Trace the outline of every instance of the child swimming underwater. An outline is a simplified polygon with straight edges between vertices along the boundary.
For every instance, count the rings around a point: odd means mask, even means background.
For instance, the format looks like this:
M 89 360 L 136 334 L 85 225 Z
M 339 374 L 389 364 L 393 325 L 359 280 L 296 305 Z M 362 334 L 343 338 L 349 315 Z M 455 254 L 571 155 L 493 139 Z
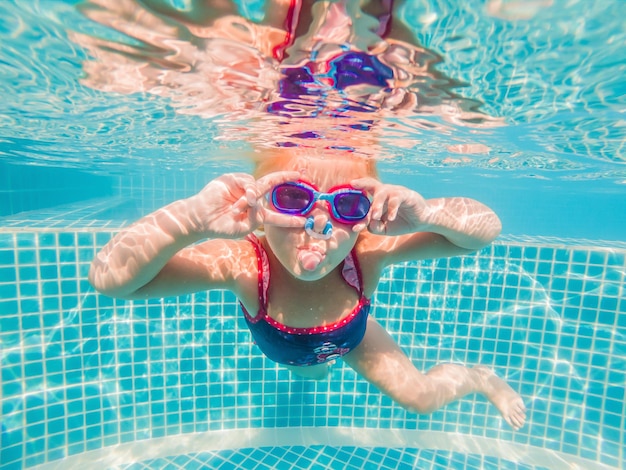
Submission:
M 446 198 L 427 200 L 411 189 L 379 182 L 372 160 L 337 150 L 316 153 L 301 149 L 276 149 L 258 163 L 254 176 L 242 173 L 225 174 L 213 180 L 195 196 L 175 202 L 148 215 L 115 236 L 95 257 L 89 275 L 90 283 L 103 294 L 128 300 L 179 295 L 209 289 L 229 289 L 239 298 L 246 321 L 257 345 L 269 358 L 286 366 L 296 375 L 314 379 L 326 378 L 330 365 L 339 357 L 370 383 L 404 407 L 419 413 L 429 413 L 472 392 L 481 394 L 494 404 L 511 427 L 518 429 L 525 423 L 525 409 L 521 397 L 492 371 L 482 366 L 470 368 L 455 364 L 441 364 L 422 374 L 369 312 L 370 301 L 385 266 L 403 261 L 462 255 L 479 249 L 490 243 L 501 231 L 499 218 L 485 205 L 467 198 Z

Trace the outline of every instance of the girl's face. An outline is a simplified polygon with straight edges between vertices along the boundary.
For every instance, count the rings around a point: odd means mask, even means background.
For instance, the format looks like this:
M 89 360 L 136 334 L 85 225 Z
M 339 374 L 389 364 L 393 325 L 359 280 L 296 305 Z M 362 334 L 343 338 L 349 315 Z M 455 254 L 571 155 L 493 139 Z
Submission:
M 348 255 L 356 243 L 358 233 L 353 231 L 353 226 L 337 222 L 331 218 L 325 205 L 318 203 L 309 216 L 314 218 L 314 231 L 321 233 L 328 222 L 332 225 L 332 232 L 329 238 L 321 239 L 313 237 L 302 228 L 286 228 L 274 226 L 265 226 L 266 239 L 270 248 L 283 267 L 295 277 L 302 280 L 314 281 L 322 278 L 334 270 Z
M 332 227 L 332 232 L 328 240 L 313 236 L 303 228 L 287 228 L 267 225 L 265 229 L 266 240 L 273 253 L 285 269 L 298 279 L 310 281 L 321 279 L 335 269 L 346 257 L 355 245 L 359 234 L 353 230 L 354 225 L 340 222 L 332 218 L 327 203 L 323 201 L 317 201 L 306 217 L 313 220 L 313 231 L 320 235 L 329 223 Z M 332 187 L 349 184 L 351 180 L 364 176 L 362 166 L 355 162 L 345 159 L 337 161 L 311 158 L 302 162 L 301 166 L 292 168 L 301 172 L 302 180 L 312 183 L 322 192 L 326 192 Z

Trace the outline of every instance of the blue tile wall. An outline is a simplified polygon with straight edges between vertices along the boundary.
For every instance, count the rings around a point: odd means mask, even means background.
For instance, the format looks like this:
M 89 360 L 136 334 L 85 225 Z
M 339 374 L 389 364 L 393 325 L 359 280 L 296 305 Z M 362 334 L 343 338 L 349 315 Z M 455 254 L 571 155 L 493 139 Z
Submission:
M 397 266 L 386 271 L 374 299 L 374 314 L 422 370 L 449 361 L 491 366 L 525 397 L 529 411 L 528 425 L 518 432 L 509 431 L 491 405 L 469 397 L 429 416 L 417 416 L 400 408 L 344 366 L 335 366 L 330 381 L 312 382 L 291 379 L 288 372 L 263 357 L 251 341 L 233 295 L 220 291 L 146 302 L 124 302 L 96 294 L 86 280 L 89 264 L 95 253 L 112 235 L 107 229 L 78 229 L 74 230 L 0 231 L 0 339 L 2 370 L 0 469 L 29 467 L 113 445 L 184 434 L 237 429 L 297 427 L 337 427 L 440 431 L 480 436 L 553 450 L 617 468 L 625 465 L 626 301 L 624 290 L 626 250 L 504 241 L 473 255 Z M 356 449 L 311 447 L 307 450 L 280 447 L 180 456 L 184 464 L 229 460 L 265 462 L 299 459 L 321 462 L 360 462 Z M 412 450 L 368 449 L 365 458 L 380 459 L 381 468 L 396 468 L 386 461 L 444 460 L 450 468 L 463 468 L 453 463 L 477 462 L 478 468 L 497 468 L 500 463 L 474 455 Z M 128 468 L 158 468 L 149 463 L 128 462 Z
M 107 228 L 113 230 L 130 223 L 141 216 L 177 199 L 188 197 L 202 189 L 212 179 L 223 173 L 224 169 L 231 171 L 250 171 L 249 165 L 230 161 L 222 163 L 218 166 L 198 166 L 194 172 L 165 172 L 161 169 L 116 177 L 91 175 L 72 169 L 36 168 L 22 173 L 24 166 L 0 165 L 0 227 L 24 230 L 58 228 L 58 230 Z M 29 199 L 25 194 L 33 194 Z
M 226 172 L 250 172 L 252 166 L 243 159 L 239 162 L 235 160 L 225 160 L 216 164 L 207 163 L 199 166 L 193 171 L 179 171 L 165 172 L 160 169 L 152 171 L 145 171 L 138 174 L 130 174 L 119 177 L 116 184 L 116 190 L 127 198 L 136 202 L 137 214 L 147 214 L 175 200 L 189 197 L 202 189 L 210 181 Z
M 91 198 L 99 198 L 111 196 L 115 193 L 114 186 L 116 179 L 110 176 L 98 175 L 71 168 L 60 168 L 45 166 L 14 164 L 4 161 L 0 161 L 0 217 L 11 215 L 26 211 L 35 211 L 41 209 L 84 200 Z

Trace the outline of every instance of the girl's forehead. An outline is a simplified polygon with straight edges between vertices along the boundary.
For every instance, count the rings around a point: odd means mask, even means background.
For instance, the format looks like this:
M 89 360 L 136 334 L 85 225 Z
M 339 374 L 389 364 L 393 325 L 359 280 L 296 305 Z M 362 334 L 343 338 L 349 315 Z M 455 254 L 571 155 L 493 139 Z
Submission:
M 299 159 L 293 162 L 293 169 L 302 173 L 302 178 L 309 181 L 323 190 L 330 187 L 349 183 L 351 180 L 363 177 L 368 176 L 367 165 L 357 160 L 343 159 L 338 160 L 317 158 L 311 158 L 307 159 Z
M 275 172 L 288 170 L 300 171 L 302 179 L 307 180 L 316 185 L 322 191 L 331 187 L 346 184 L 357 178 L 370 177 L 377 178 L 376 163 L 371 157 L 363 156 L 344 151 L 312 148 L 274 148 L 261 151 L 255 158 L 256 163 L 254 174 L 256 178 Z

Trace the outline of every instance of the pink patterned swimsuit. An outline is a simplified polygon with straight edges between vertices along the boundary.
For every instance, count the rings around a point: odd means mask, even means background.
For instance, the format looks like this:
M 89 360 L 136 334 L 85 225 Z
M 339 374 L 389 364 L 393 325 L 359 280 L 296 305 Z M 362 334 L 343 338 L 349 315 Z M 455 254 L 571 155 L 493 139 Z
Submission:
M 280 323 L 267 315 L 267 295 L 270 279 L 269 263 L 266 252 L 258 239 L 254 235 L 248 238 L 255 248 L 258 262 L 259 294 L 260 311 L 252 318 L 243 305 L 241 305 L 247 324 L 257 345 L 268 358 L 278 363 L 299 366 L 306 366 L 324 363 L 342 356 L 358 346 L 364 336 L 370 305 L 370 301 L 363 294 L 360 268 L 354 252 L 350 253 L 343 262 L 342 275 L 345 281 L 356 290 L 360 297 L 357 305 L 347 317 L 335 323 L 324 326 L 307 328 L 291 327 Z

